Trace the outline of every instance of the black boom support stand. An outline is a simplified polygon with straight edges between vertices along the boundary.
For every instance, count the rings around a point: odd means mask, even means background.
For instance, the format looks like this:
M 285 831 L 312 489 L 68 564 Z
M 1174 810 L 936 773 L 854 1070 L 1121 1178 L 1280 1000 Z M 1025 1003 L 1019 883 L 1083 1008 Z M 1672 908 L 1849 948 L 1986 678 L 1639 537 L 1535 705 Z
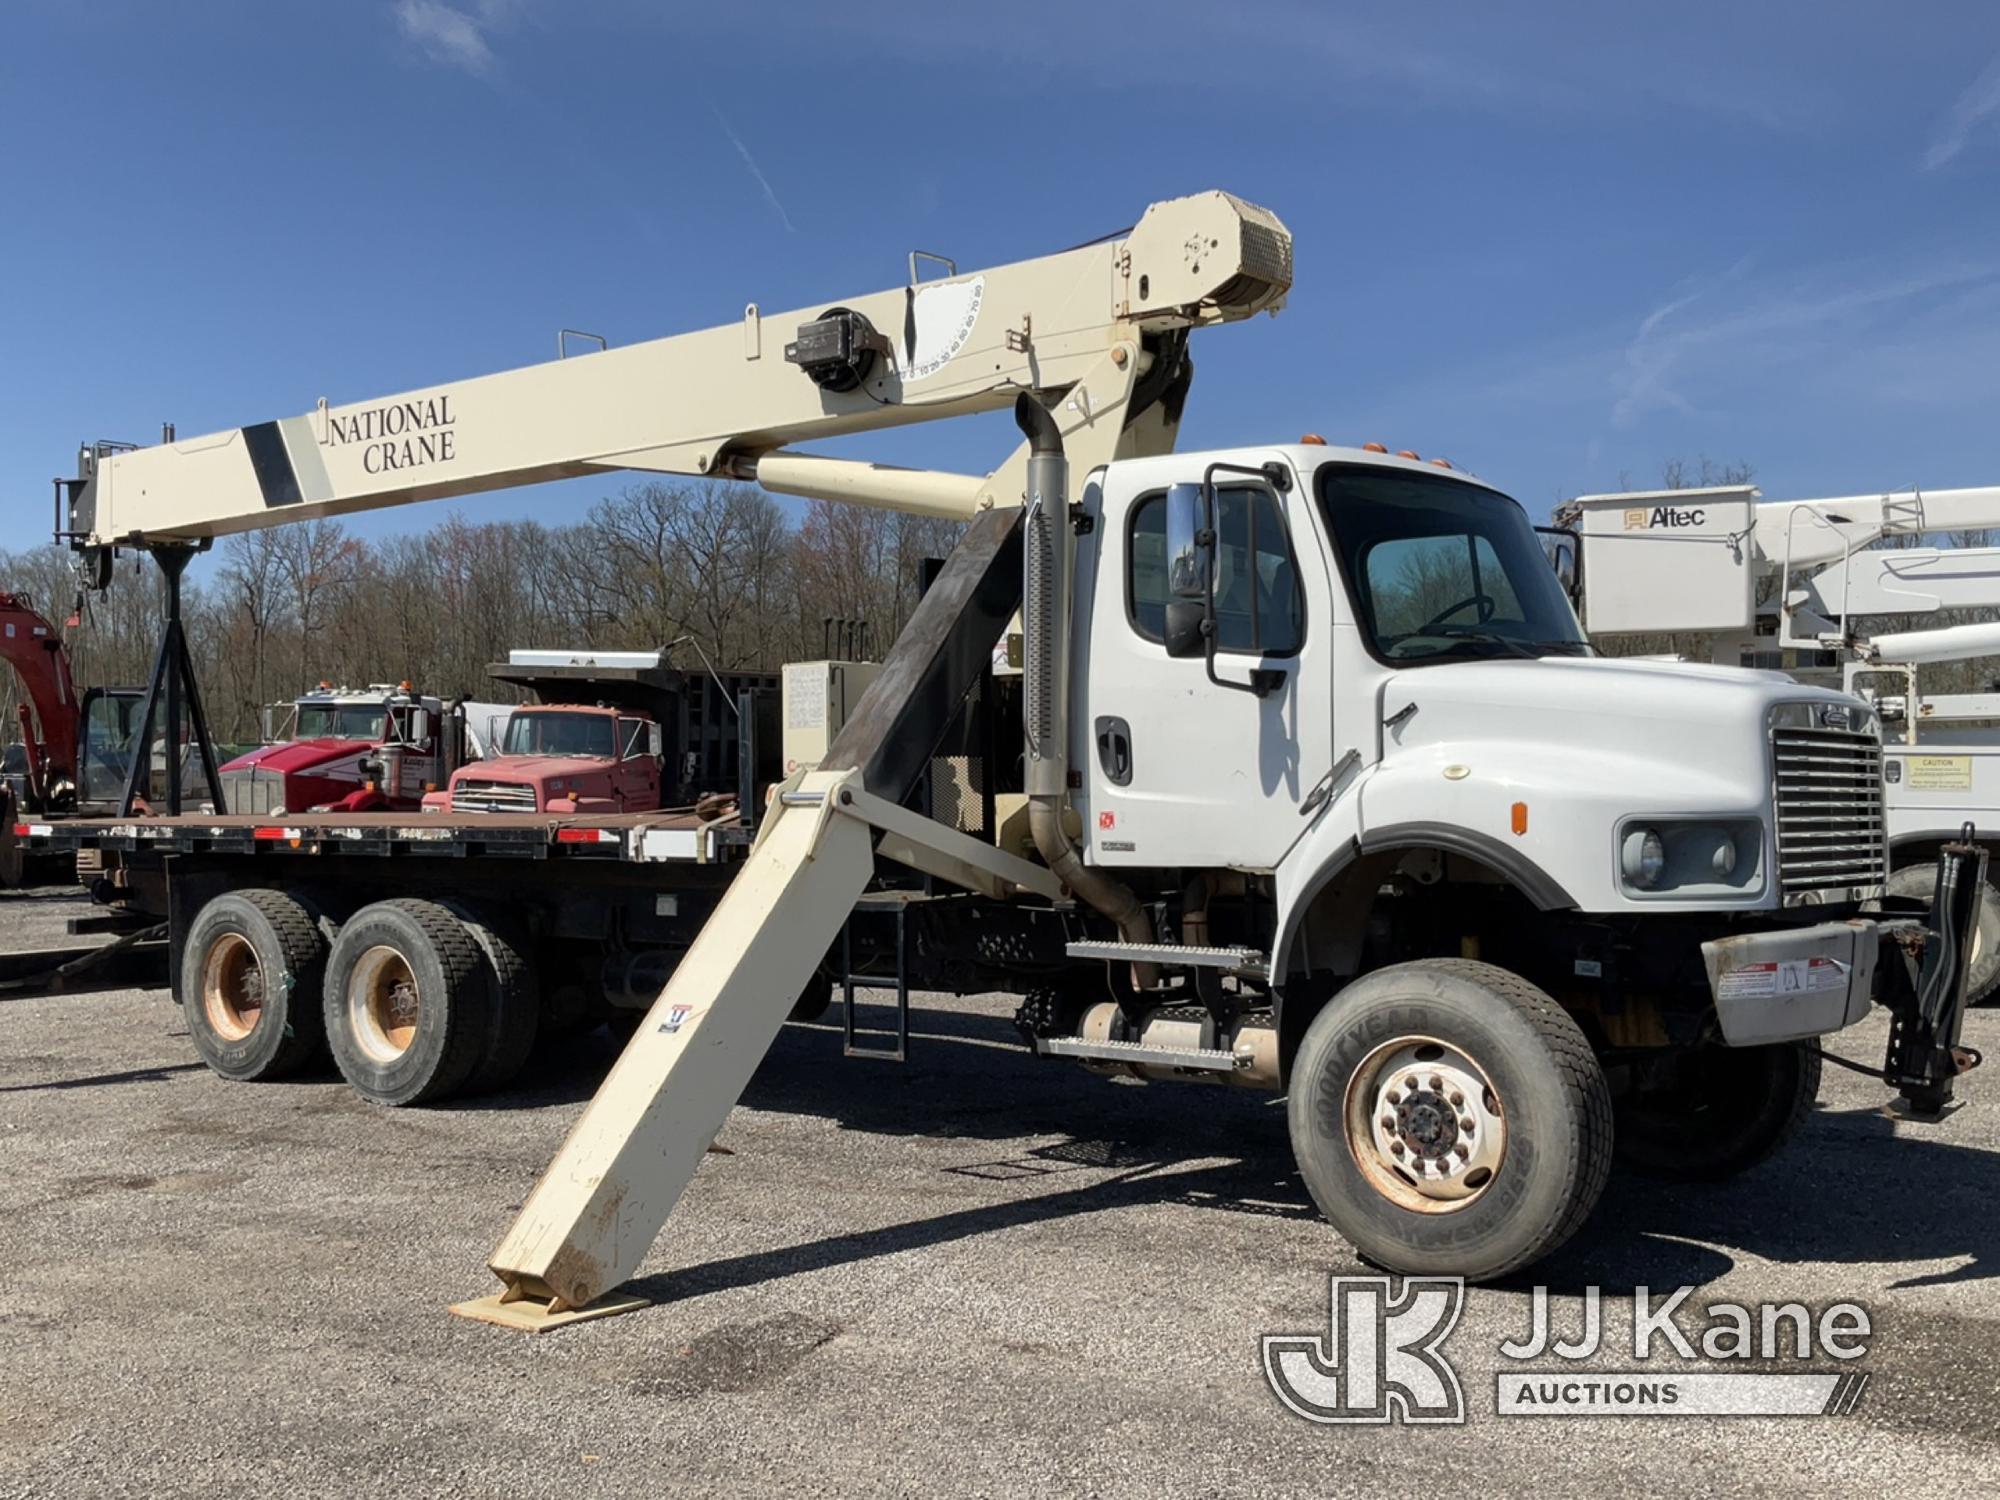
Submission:
M 180 815 L 183 773 L 181 751 L 184 720 L 200 760 L 214 809 L 221 814 L 227 811 L 212 744 L 181 616 L 181 585 L 183 573 L 194 554 L 207 544 L 153 543 L 150 548 L 161 570 L 165 586 L 165 622 L 155 664 L 147 687 L 138 730 L 132 744 L 132 760 L 119 814 L 130 817 L 149 780 L 154 725 L 163 705 L 167 814 Z

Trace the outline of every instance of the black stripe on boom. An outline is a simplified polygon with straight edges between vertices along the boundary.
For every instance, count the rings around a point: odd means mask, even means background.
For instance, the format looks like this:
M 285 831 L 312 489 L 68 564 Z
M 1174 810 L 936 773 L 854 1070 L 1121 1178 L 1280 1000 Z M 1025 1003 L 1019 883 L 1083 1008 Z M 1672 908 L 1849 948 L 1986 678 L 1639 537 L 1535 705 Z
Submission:
M 294 469 L 277 423 L 273 421 L 246 427 L 241 429 L 266 507 L 299 504 L 303 499 Z

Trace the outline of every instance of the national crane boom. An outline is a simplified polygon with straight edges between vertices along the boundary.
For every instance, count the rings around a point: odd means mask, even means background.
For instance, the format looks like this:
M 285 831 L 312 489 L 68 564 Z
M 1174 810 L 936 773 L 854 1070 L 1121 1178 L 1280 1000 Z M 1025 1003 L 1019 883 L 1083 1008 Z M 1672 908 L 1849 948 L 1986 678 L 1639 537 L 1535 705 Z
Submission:
M 82 450 L 77 478 L 66 481 L 69 541 L 100 555 L 113 546 L 187 543 L 264 526 L 615 470 L 761 478 L 770 486 L 964 518 L 997 493 L 1018 500 L 1020 473 L 993 476 L 992 486 L 823 460 L 758 469 L 758 459 L 788 445 L 1007 407 L 1022 388 L 1050 395 L 1072 391 L 1122 343 L 1134 346 L 1141 395 L 1172 395 L 1160 410 L 1168 437 L 1141 444 L 1141 452 L 1171 445 L 1185 331 L 1280 307 L 1291 281 L 1291 237 L 1274 215 L 1219 191 L 1151 205 L 1130 233 L 1040 258 L 920 282 L 914 277 L 902 287 L 774 316 L 750 303 L 740 322 L 356 403 L 319 405 L 298 415 L 125 451 Z M 1071 414 L 1116 433 L 1126 424 L 1122 399 Z

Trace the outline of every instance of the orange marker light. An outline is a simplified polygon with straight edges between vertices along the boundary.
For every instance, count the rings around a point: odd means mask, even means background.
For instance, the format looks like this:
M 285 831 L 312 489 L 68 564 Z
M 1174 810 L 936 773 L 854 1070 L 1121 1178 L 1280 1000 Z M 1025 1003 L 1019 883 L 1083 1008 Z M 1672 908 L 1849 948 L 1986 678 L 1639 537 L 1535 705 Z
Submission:
M 1517 802 L 1512 805 L 1511 812 L 1511 828 L 1513 833 L 1519 837 L 1526 834 L 1528 827 L 1528 805 L 1524 802 Z
M 1325 446 L 1327 441 L 1320 434 L 1308 433 L 1302 435 L 1299 440 L 1301 445 Z
M 1396 456 L 1413 461 L 1419 460 L 1420 455 L 1412 450 L 1405 449 L 1397 450 Z
M 1432 464 L 1441 468 L 1448 470 L 1452 469 L 1452 464 L 1446 459 L 1441 457 L 1437 457 L 1430 460 Z
M 1362 451 L 1381 454 L 1386 454 L 1388 451 L 1384 445 L 1378 442 L 1371 441 L 1362 444 Z

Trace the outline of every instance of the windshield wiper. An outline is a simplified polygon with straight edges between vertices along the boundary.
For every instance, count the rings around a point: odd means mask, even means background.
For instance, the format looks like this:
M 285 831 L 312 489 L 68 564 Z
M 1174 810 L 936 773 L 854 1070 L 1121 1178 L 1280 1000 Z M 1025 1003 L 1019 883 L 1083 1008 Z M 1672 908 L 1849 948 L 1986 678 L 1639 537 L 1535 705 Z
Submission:
M 1498 645 L 1516 656 L 1527 659 L 1539 659 L 1541 652 L 1525 642 L 1495 632 L 1460 626 L 1437 625 L 1428 627 L 1425 633 L 1439 637 L 1476 643 Z

